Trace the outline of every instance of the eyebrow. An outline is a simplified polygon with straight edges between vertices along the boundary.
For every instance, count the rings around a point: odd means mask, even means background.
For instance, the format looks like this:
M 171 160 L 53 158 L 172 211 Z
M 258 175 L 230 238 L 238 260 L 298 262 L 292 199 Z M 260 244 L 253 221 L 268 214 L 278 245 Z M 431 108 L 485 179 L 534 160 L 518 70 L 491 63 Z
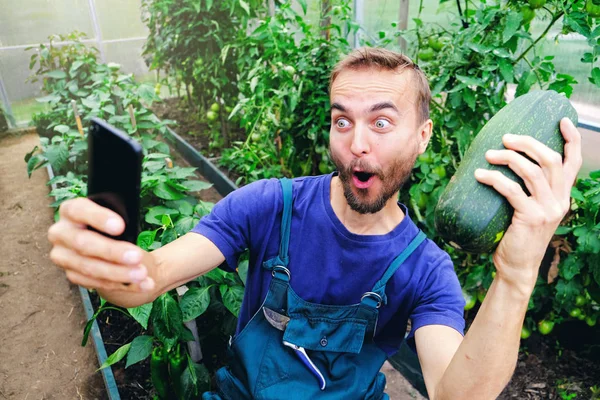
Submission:
M 395 105 L 393 103 L 389 102 L 381 102 L 374 105 L 370 108 L 369 112 L 373 112 L 378 111 L 385 109 L 391 109 L 399 113 L 399 111 Z
M 331 104 L 331 110 L 336 109 L 342 112 L 347 112 L 346 108 L 340 104 L 335 102 Z
M 370 113 L 378 111 L 385 109 L 391 109 L 399 113 L 399 111 L 393 103 L 385 101 L 387 102 L 381 102 L 376 104 L 372 106 L 369 110 Z M 332 110 L 334 109 L 338 110 L 342 112 L 347 112 L 347 109 L 342 105 L 339 103 L 335 102 L 331 104 L 331 108 Z

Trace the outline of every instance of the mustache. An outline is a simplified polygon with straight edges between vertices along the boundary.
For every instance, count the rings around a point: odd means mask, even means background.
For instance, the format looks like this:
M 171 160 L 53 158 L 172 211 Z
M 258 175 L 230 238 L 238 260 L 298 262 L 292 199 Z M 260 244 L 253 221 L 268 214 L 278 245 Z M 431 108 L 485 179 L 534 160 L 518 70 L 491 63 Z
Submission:
M 382 180 L 384 179 L 385 175 L 382 169 L 378 167 L 373 166 L 369 164 L 363 160 L 358 159 L 354 159 L 348 166 L 344 166 L 343 170 L 339 172 L 349 177 L 353 175 L 356 168 L 362 172 L 371 174 L 376 176 Z

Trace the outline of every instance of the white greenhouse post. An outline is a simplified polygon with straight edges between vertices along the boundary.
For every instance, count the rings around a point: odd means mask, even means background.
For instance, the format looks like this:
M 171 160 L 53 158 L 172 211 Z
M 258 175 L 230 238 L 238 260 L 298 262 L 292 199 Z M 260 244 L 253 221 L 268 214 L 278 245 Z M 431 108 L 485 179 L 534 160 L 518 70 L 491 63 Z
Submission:
M 7 117 L 10 125 L 14 128 L 16 127 L 16 122 L 12 110 L 11 104 L 7 94 L 3 79 L 0 73 L 0 103 L 3 107 Z
M 94 32 L 99 52 L 100 52 L 100 58 L 102 63 L 106 63 L 106 58 L 103 46 L 102 37 L 95 6 L 94 0 L 88 0 L 88 3 L 90 11 L 90 15 L 92 20 Z
M 268 4 L 269 14 L 271 17 L 275 15 L 275 0 L 268 0 Z
M 399 27 L 398 25 L 399 30 L 406 30 L 408 27 L 409 5 L 409 0 L 400 0 L 399 15 Z M 399 45 L 403 53 L 406 53 L 407 45 L 406 40 L 399 36 Z
M 357 24 L 361 27 L 356 33 L 354 39 L 354 48 L 358 48 L 360 45 L 360 31 L 364 23 L 364 0 L 354 0 L 354 18 Z

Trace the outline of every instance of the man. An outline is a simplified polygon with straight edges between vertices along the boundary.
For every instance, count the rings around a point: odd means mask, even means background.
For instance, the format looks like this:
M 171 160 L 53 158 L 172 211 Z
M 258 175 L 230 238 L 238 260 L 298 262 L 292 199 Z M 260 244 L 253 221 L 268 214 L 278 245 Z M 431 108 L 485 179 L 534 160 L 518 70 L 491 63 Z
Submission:
M 330 175 L 300 178 L 290 181 L 264 180 L 249 185 L 227 196 L 190 233 L 149 254 L 131 244 L 114 241 L 86 229 L 87 225 L 115 235 L 125 228 L 118 215 L 85 199 L 68 200 L 60 208 L 61 220 L 49 229 L 52 260 L 66 271 L 67 277 L 76 284 L 98 289 L 103 297 L 116 304 L 130 307 L 150 302 L 160 294 L 205 273 L 226 261 L 229 269 L 235 268 L 238 254 L 249 247 L 251 257 L 246 290 L 237 333 L 231 346 L 235 356 L 229 368 L 218 371 L 219 394 L 205 394 L 205 398 L 339 398 L 382 399 L 385 380 L 377 373 L 386 356 L 395 353 L 403 339 L 408 319 L 413 323 L 407 342 L 417 351 L 430 399 L 494 399 L 502 391 L 515 368 L 523 320 L 547 244 L 569 207 L 570 188 L 581 165 L 580 134 L 569 120 L 560 121 L 565 143 L 565 158 L 529 137 L 504 136 L 505 150 L 487 152 L 486 159 L 492 164 L 507 165 L 524 179 L 531 195 L 497 171 L 477 170 L 476 179 L 503 194 L 515 209 L 513 220 L 493 256 L 497 274 L 474 322 L 463 339 L 463 298 L 449 256 L 420 234 L 404 206 L 395 202 L 400 188 L 408 178 L 417 156 L 425 151 L 432 132 L 432 121 L 428 118 L 430 94 L 426 78 L 416 65 L 404 56 L 386 50 L 366 48 L 354 51 L 334 68 L 330 86 L 331 112 L 330 152 L 339 172 Z M 518 154 L 524 152 L 539 165 Z

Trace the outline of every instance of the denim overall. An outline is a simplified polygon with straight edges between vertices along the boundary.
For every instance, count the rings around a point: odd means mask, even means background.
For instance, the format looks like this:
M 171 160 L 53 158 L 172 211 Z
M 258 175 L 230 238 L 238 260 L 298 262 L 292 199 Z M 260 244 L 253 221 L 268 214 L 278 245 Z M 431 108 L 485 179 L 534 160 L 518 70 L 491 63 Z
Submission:
M 263 305 L 231 343 L 232 357 L 228 367 L 221 368 L 216 374 L 218 393 L 204 393 L 202 400 L 278 399 L 353 399 L 386 400 L 390 398 L 384 393 L 386 378 L 380 371 L 387 355 L 373 341 L 378 319 L 378 308 L 387 303 L 385 291 L 386 284 L 400 266 L 425 238 L 425 234 L 421 231 L 392 263 L 371 291 L 362 295 L 357 304 L 342 306 L 310 303 L 299 297 L 290 286 L 291 272 L 287 269 L 292 205 L 292 180 L 281 179 L 284 203 L 279 256 L 263 263 L 263 267 L 272 271 L 273 277 Z M 304 348 L 309 357 L 325 378 L 326 387 L 321 389 L 319 382 L 291 348 L 284 346 L 283 342 L 288 342 Z M 273 327 L 263 314 L 263 306 L 288 316 L 290 320 L 284 332 Z

